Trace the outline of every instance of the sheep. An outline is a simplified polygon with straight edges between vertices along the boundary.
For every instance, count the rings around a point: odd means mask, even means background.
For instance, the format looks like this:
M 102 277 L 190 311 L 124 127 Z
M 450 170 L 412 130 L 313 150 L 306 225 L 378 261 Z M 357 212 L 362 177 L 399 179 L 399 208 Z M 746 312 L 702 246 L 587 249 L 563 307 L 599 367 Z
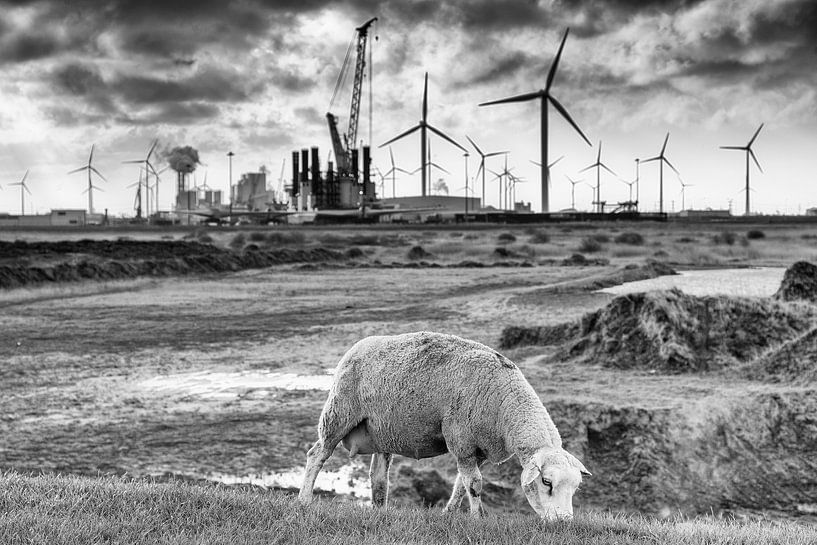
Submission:
M 522 467 L 521 485 L 528 501 L 539 516 L 546 520 L 573 518 L 572 498 L 584 475 L 591 475 L 579 460 L 563 449 L 559 432 L 539 398 L 516 365 L 507 358 L 483 344 L 451 335 L 429 332 L 418 332 L 400 335 L 367 337 L 355 344 L 340 360 L 318 424 L 318 439 L 308 451 L 303 483 L 298 496 L 302 505 L 312 502 L 314 483 L 321 468 L 340 441 L 351 454 L 372 454 L 370 472 L 372 502 L 374 506 L 386 507 L 389 487 L 388 474 L 393 454 L 420 459 L 452 452 L 456 460 L 458 472 L 446 511 L 458 508 L 464 496 L 468 497 L 471 515 L 479 517 L 483 511 L 481 499 L 482 481 L 479 467 L 486 461 L 501 463 L 516 455 Z

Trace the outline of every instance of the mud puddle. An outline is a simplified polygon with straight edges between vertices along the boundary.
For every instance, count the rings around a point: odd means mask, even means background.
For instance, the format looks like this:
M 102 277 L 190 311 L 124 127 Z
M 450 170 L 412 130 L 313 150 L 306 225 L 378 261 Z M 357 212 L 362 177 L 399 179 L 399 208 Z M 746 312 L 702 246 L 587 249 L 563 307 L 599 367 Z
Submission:
M 256 396 L 272 394 L 276 390 L 329 390 L 335 369 L 330 369 L 325 374 L 313 375 L 303 375 L 260 370 L 240 372 L 201 371 L 157 376 L 139 383 L 140 388 L 154 393 L 183 395 L 212 399 L 231 399 L 251 393 Z
M 651 279 L 631 282 L 599 290 L 600 293 L 619 295 L 658 290 L 667 290 L 676 288 L 690 295 L 701 296 L 724 295 L 738 297 L 768 297 L 774 294 L 780 286 L 786 268 L 768 267 L 759 268 L 723 269 L 679 271 L 677 275 L 663 276 Z

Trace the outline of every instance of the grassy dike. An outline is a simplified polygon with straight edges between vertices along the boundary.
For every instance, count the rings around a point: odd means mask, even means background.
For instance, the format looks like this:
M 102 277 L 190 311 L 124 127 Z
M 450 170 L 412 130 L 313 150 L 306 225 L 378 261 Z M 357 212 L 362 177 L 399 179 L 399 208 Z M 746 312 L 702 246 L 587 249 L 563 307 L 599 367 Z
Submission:
M 494 516 L 474 521 L 466 513 L 444 514 L 439 510 L 403 509 L 377 510 L 347 502 L 323 500 L 307 508 L 300 506 L 291 494 L 261 491 L 256 489 L 203 486 L 181 482 L 153 483 L 118 477 L 93 478 L 51 475 L 26 476 L 13 472 L 0 473 L 0 543 L 7 545 L 38 543 L 126 543 L 130 544 L 185 543 L 296 543 L 301 544 L 352 543 L 377 544 L 400 543 L 615 544 L 817 544 L 817 527 L 765 521 L 743 522 L 708 519 L 659 520 L 637 517 L 596 513 L 580 515 L 574 521 L 546 524 L 531 516 Z

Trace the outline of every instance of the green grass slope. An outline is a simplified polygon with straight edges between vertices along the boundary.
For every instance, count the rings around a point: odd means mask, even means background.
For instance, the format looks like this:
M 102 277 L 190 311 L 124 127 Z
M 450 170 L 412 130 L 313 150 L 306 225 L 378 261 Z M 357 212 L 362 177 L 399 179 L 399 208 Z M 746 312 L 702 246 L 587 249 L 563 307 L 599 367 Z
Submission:
M 91 478 L 47 475 L 27 476 L 11 472 L 0 474 L 0 543 L 7 545 L 38 543 L 126 543 L 130 544 L 185 543 L 289 543 L 310 544 L 342 543 L 385 544 L 391 543 L 636 544 L 648 543 L 679 544 L 812 544 L 817 542 L 817 528 L 791 523 L 776 523 L 765 521 L 743 522 L 708 519 L 687 519 L 670 521 L 602 514 L 585 514 L 572 522 L 543 523 L 533 516 L 491 516 L 474 521 L 466 513 L 444 514 L 439 510 L 409 509 L 378 510 L 352 503 L 324 500 L 306 508 L 299 505 L 291 494 L 253 489 L 204 486 L 178 482 L 152 483 L 111 477 Z

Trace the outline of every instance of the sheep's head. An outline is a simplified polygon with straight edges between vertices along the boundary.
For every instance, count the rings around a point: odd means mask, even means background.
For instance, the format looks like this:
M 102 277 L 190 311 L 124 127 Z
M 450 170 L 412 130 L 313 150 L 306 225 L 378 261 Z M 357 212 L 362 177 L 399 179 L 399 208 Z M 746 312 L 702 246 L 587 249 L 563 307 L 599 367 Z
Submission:
M 522 486 L 529 503 L 544 520 L 571 519 L 573 515 L 572 498 L 584 475 L 591 475 L 579 460 L 566 451 L 560 448 L 545 448 L 537 451 L 528 459 L 522 461 L 523 469 L 521 477 Z

